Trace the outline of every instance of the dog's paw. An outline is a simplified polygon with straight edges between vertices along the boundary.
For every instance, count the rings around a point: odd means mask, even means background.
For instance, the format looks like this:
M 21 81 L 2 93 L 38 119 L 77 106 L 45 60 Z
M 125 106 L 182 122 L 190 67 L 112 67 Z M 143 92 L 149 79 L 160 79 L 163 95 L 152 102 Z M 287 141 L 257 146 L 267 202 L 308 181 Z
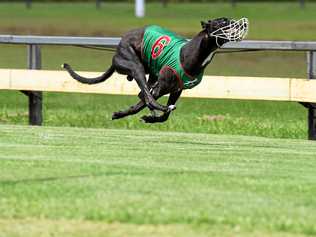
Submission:
M 155 119 L 156 117 L 150 115 L 148 116 L 145 115 L 141 117 L 141 121 L 145 123 L 154 123 L 157 121 Z
M 61 66 L 62 69 L 65 69 L 70 66 L 66 63 L 63 63 Z
M 112 120 L 114 120 L 118 119 L 122 117 L 120 112 L 114 112 L 112 115 Z
M 140 119 L 141 122 L 147 123 L 148 119 L 149 116 L 144 115 L 144 117 L 143 115 Z
M 170 112 L 176 109 L 176 105 L 169 105 L 168 108 L 168 112 Z

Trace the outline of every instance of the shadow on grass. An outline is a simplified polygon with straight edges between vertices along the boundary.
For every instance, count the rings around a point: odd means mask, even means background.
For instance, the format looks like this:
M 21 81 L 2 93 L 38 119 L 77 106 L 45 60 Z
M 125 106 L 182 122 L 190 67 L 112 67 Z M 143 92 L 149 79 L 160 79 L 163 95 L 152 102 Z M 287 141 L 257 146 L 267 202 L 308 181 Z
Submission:
M 35 178 L 29 179 L 9 180 L 4 180 L 0 181 L 0 186 L 3 185 L 12 185 L 23 184 L 34 183 L 49 182 L 63 180 L 79 179 L 83 178 L 87 178 L 103 176 L 109 176 L 122 175 L 126 175 L 126 172 L 111 172 L 107 173 L 92 174 L 78 175 L 63 176 L 55 177 L 49 177 Z M 142 173 L 145 174 L 145 172 Z
M 217 173 L 212 170 L 206 170 L 201 171 L 191 170 L 178 170 L 158 171 L 154 172 L 150 170 L 146 172 L 138 172 L 140 171 L 132 172 L 111 172 L 94 174 L 76 175 L 63 176 L 55 177 L 49 177 L 33 178 L 29 179 L 9 180 L 4 180 L 0 181 L 0 186 L 4 185 L 8 185 L 8 186 L 12 185 L 27 184 L 41 183 L 57 181 L 68 180 L 87 178 L 91 178 L 105 176 L 103 177 L 116 176 L 120 176 L 120 175 L 124 176 L 128 175 L 129 176 L 143 176 L 147 175 L 164 176 L 189 175 L 187 174 L 194 175 L 211 175 L 211 173 Z

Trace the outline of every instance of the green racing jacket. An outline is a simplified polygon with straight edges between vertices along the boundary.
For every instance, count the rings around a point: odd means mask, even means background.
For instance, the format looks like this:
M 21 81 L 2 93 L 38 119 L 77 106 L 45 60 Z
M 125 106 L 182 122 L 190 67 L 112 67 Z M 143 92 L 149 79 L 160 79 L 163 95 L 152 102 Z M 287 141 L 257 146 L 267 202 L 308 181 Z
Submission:
M 152 25 L 145 28 L 142 46 L 142 51 L 143 57 L 149 69 L 150 73 L 155 75 L 158 77 L 161 72 L 166 69 L 170 69 L 182 82 L 184 89 L 190 89 L 194 87 L 200 83 L 204 72 L 203 71 L 198 75 L 194 77 L 186 73 L 183 68 L 180 61 L 180 52 L 183 45 L 187 43 L 187 40 L 183 38 L 168 30 L 156 25 Z

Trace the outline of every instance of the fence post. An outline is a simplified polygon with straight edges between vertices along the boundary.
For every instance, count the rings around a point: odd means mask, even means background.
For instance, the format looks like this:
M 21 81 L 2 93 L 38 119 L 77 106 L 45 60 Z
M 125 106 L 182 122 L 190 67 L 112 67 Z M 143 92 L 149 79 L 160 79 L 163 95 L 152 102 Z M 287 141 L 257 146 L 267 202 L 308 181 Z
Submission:
M 316 140 L 316 104 L 310 103 L 308 107 L 308 136 L 309 140 Z M 307 60 L 308 68 L 307 66 L 308 72 L 308 78 L 311 80 L 315 80 L 316 78 L 316 51 L 309 51 L 307 54 Z
M 238 0 L 231 0 L 231 4 L 234 9 L 236 6 L 236 1 Z
M 135 16 L 139 18 L 143 18 L 145 15 L 145 0 L 135 0 Z
M 26 93 L 24 93 L 28 95 L 29 101 L 29 124 L 32 125 L 42 125 L 42 92 L 37 92 L 31 91 Z M 28 69 L 36 70 L 41 69 L 41 55 L 40 46 L 38 45 L 30 44 L 32 45 L 28 45 Z
M 32 0 L 25 0 L 26 4 L 26 8 L 30 9 L 32 4 Z
M 301 9 L 304 9 L 305 7 L 305 0 L 299 0 L 299 2 Z
M 100 9 L 101 7 L 101 0 L 96 0 L 96 9 Z
M 168 0 L 161 0 L 162 4 L 163 7 L 166 8 L 168 3 Z

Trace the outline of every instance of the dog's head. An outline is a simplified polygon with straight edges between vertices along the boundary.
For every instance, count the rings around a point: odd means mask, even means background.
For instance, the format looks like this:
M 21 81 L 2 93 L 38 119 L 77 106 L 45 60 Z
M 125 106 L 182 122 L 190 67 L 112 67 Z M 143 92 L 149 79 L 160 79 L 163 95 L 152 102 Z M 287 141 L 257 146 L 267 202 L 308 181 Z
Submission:
M 242 18 L 238 20 L 228 19 L 230 18 L 221 17 L 223 18 L 219 18 L 212 20 L 208 20 L 207 22 L 201 21 L 201 25 L 202 27 L 206 32 L 209 37 L 214 38 L 218 47 L 220 47 L 224 44 L 228 42 L 233 42 L 240 41 L 246 36 L 248 31 L 249 23 L 247 18 Z

